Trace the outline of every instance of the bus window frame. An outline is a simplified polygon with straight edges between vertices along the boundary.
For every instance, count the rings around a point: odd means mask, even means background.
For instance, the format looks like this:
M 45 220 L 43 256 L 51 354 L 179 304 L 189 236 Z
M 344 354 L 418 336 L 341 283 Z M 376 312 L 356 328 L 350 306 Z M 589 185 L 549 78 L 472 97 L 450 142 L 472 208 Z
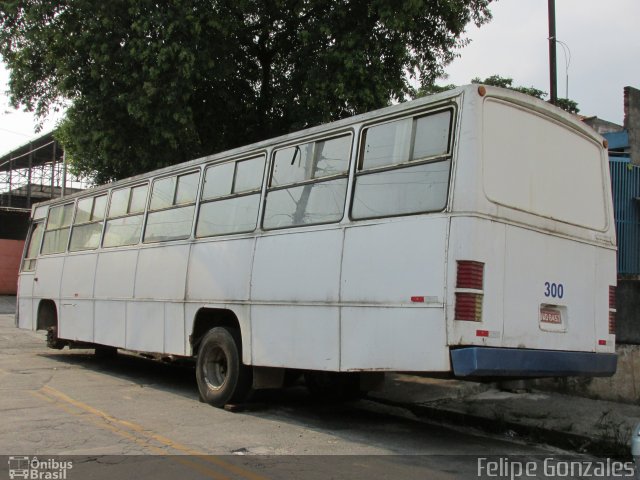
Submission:
M 44 219 L 45 224 L 41 243 L 39 251 L 39 256 L 64 254 L 68 252 L 69 244 L 71 235 L 71 231 L 75 214 L 75 209 L 76 199 L 65 203 L 61 203 L 57 205 L 50 206 Z M 65 229 L 69 230 L 66 241 L 65 247 L 62 251 L 45 253 L 42 251 L 45 243 L 45 237 L 48 232 L 60 231 Z M 47 228 L 49 223 L 51 212 L 58 207 L 63 209 L 69 205 L 73 206 L 69 225 L 48 230 Z
M 197 206 L 193 228 L 193 236 L 196 240 L 234 235 L 241 235 L 255 232 L 261 228 L 261 212 L 266 194 L 264 191 L 265 180 L 268 176 L 269 166 L 269 155 L 267 150 L 261 150 L 238 158 L 226 159 L 222 161 L 209 163 L 203 165 L 201 179 L 201 186 L 197 200 Z M 258 195 L 258 207 L 255 226 L 250 230 L 208 235 L 199 235 L 197 234 L 201 213 L 201 209 L 203 205 L 249 196 L 251 195 Z M 214 197 L 204 198 L 204 192 L 207 173 L 209 169 L 228 164 L 233 164 L 233 174 L 230 194 Z M 242 162 L 247 161 L 261 159 L 263 160 L 262 177 L 260 184 L 257 188 L 250 190 L 246 190 L 239 193 L 234 193 L 237 175 L 237 165 Z
M 38 258 L 39 258 L 42 246 L 46 224 L 46 214 L 45 217 L 41 217 L 31 223 L 28 237 L 25 243 L 24 252 L 20 267 L 20 273 L 35 273 Z M 33 239 L 33 235 L 38 226 L 42 226 L 42 232 L 34 257 L 27 257 L 31 243 Z M 25 269 L 25 265 L 27 261 L 31 262 L 35 262 L 33 268 Z
M 108 209 L 110 205 L 110 191 L 106 190 L 90 196 L 81 197 L 76 200 L 70 234 L 69 237 L 68 252 L 71 253 L 86 251 L 91 251 L 100 249 L 105 231 L 105 224 L 106 222 Z M 98 223 L 102 223 L 102 227 L 98 243 L 95 247 L 83 248 L 75 250 L 71 250 L 71 244 L 74 228 Z M 77 215 L 80 202 L 87 199 L 92 199 L 90 216 L 88 221 L 77 223 L 76 222 Z M 95 208 L 96 199 L 103 196 L 106 197 L 104 211 L 101 219 L 97 220 L 93 220 L 93 216 Z
M 353 150 L 356 139 L 356 135 L 352 127 L 347 129 L 335 131 L 324 135 L 301 139 L 292 143 L 286 143 L 279 145 L 274 145 L 270 154 L 268 177 L 263 195 L 259 226 L 265 232 L 272 231 L 276 231 L 293 228 L 309 227 L 323 225 L 338 224 L 344 220 L 349 204 L 349 197 L 350 188 L 349 181 L 352 164 L 354 160 Z M 334 180 L 344 179 L 346 179 L 345 194 L 345 200 L 343 204 L 342 214 L 340 218 L 335 220 L 305 224 L 294 224 L 276 227 L 265 227 L 264 223 L 266 214 L 269 194 L 271 192 L 301 187 L 314 184 L 327 183 Z M 349 136 L 348 161 L 346 169 L 343 173 L 308 179 L 300 182 L 293 182 L 273 187 L 271 186 L 275 164 L 275 157 L 278 151 L 311 143 L 327 142 L 328 141 Z M 314 146 L 314 156 L 315 154 L 315 144 Z
M 143 213 L 143 220 L 141 238 L 138 244 L 149 245 L 192 239 L 194 234 L 194 230 L 199 202 L 199 195 L 201 194 L 203 178 L 202 174 L 203 170 L 201 166 L 194 167 L 185 170 L 152 178 L 149 184 L 149 189 L 147 195 L 146 207 Z M 145 239 L 147 232 L 148 222 L 150 214 L 190 207 L 194 206 L 194 211 L 192 215 L 191 224 L 188 234 L 178 237 L 174 237 L 169 239 L 149 240 Z M 175 178 L 175 183 L 173 187 L 173 191 L 172 202 L 170 206 L 151 210 L 151 204 L 153 196 L 153 188 L 156 182 L 171 178 Z M 183 203 L 176 203 L 179 182 L 179 178 L 192 174 L 198 174 L 198 180 L 196 184 L 194 198 L 193 202 Z
M 412 112 L 408 115 L 399 116 L 363 124 L 359 133 L 357 159 L 349 200 L 348 219 L 353 222 L 360 222 L 381 219 L 439 213 L 446 211 L 450 204 L 451 183 L 454 165 L 455 131 L 457 127 L 459 110 L 458 106 L 454 101 L 446 104 Z M 447 161 L 450 161 L 445 205 L 442 209 L 374 216 L 369 216 L 362 218 L 357 218 L 352 215 L 353 205 L 356 195 L 358 177 L 389 171 Z M 402 162 L 364 170 L 364 145 L 367 130 L 374 127 L 403 120 L 408 118 L 412 119 L 412 128 L 409 160 Z M 416 160 L 411 159 L 415 146 L 415 127 L 417 119 L 440 113 L 444 111 L 450 111 L 449 125 L 447 143 L 447 153 L 423 158 Z
M 129 247 L 136 246 L 140 244 L 146 221 L 146 209 L 150 196 L 150 179 L 145 179 L 144 181 L 136 182 L 131 184 L 115 187 L 108 190 L 108 200 L 105 215 L 104 225 L 99 248 L 106 249 Z M 136 216 L 138 215 L 142 215 L 141 233 L 137 242 L 129 244 L 117 245 L 112 245 L 106 246 L 104 243 L 107 231 L 107 226 L 109 221 L 129 217 Z M 129 189 L 129 194 L 126 214 L 112 217 L 109 216 L 112 203 L 112 197 L 114 192 L 124 189 Z M 140 212 L 130 213 L 132 194 L 133 189 L 142 186 L 147 186 L 146 198 L 145 203 L 145 208 Z

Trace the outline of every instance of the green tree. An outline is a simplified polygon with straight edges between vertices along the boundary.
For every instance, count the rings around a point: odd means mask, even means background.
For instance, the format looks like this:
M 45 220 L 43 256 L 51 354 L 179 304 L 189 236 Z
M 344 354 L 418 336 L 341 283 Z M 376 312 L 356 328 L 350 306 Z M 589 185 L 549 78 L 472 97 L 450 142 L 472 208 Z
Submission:
M 502 77 L 498 75 L 493 75 L 482 80 L 478 77 L 471 80 L 471 83 L 482 84 L 496 86 L 510 89 L 533 96 L 540 99 L 544 100 L 548 93 L 533 87 L 512 86 L 513 79 L 506 77 Z M 577 102 L 570 99 L 557 99 L 557 106 L 570 113 L 577 114 L 579 110 Z
M 483 79 L 476 77 L 471 80 L 471 83 L 488 85 L 493 86 L 510 89 L 516 91 L 544 100 L 548 93 L 542 90 L 532 87 L 513 86 L 513 79 L 508 77 L 503 77 L 499 75 L 493 75 Z M 422 96 L 437 93 L 455 88 L 457 85 L 450 84 L 442 86 L 433 84 L 421 87 L 417 92 L 417 96 Z M 577 114 L 579 110 L 577 102 L 570 99 L 557 99 L 557 106 L 570 113 Z
M 138 0 L 112 0 L 104 3 L 93 0 L 6 0 L 0 4 L 0 53 L 11 70 L 10 87 L 12 105 L 35 111 L 41 118 L 62 105 L 69 109 L 58 131 L 76 174 L 93 175 L 98 182 L 119 178 L 383 106 L 394 100 L 402 101 L 413 93 L 409 76 L 423 85 L 432 84 L 455 55 L 456 50 L 467 42 L 462 36 L 468 23 L 482 24 L 490 19 L 489 0 L 347 0 L 196 0 L 189 2 Z
M 497 75 L 493 75 L 482 80 L 478 77 L 472 78 L 471 83 L 488 85 L 506 88 L 542 99 L 547 95 L 547 92 L 531 87 L 519 87 L 513 86 L 513 78 L 503 77 Z

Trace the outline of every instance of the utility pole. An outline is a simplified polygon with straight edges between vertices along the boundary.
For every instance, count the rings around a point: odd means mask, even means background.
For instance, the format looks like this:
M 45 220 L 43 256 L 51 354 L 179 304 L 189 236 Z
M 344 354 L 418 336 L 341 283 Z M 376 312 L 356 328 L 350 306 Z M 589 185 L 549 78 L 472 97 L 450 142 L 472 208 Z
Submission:
M 556 55 L 556 38 L 555 15 L 555 0 L 548 0 L 549 43 L 550 80 L 550 103 L 557 105 L 557 78 Z

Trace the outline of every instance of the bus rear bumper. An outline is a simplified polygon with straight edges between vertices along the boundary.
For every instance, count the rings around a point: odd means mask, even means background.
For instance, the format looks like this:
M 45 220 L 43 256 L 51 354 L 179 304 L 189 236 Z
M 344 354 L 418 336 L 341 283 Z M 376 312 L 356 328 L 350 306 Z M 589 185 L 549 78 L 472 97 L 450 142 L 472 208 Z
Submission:
M 544 377 L 567 376 L 611 376 L 616 372 L 617 360 L 617 354 L 613 353 L 609 354 L 604 353 L 502 348 L 484 347 L 462 347 L 451 351 L 452 368 L 455 376 L 464 377 Z

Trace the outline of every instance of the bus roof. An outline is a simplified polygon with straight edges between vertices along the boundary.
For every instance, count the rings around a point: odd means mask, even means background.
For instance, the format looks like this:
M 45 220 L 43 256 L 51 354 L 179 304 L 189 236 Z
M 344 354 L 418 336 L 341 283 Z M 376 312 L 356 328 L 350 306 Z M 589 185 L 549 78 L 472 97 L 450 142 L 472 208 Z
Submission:
M 569 126 L 601 143 L 604 139 L 591 127 L 580 121 L 578 117 L 567 112 L 540 99 L 513 90 L 478 84 L 469 84 L 439 93 L 360 114 L 343 119 L 297 131 L 191 160 L 101 185 L 60 198 L 55 198 L 34 204 L 32 211 L 39 206 L 61 203 L 90 194 L 129 184 L 207 163 L 241 157 L 256 150 L 264 149 L 272 145 L 290 142 L 296 139 L 319 135 L 324 133 L 377 119 L 395 115 L 419 109 L 427 105 L 444 103 L 460 96 L 470 95 L 478 92 L 481 86 L 486 93 L 480 95 L 495 98 L 499 98 L 528 108 Z

